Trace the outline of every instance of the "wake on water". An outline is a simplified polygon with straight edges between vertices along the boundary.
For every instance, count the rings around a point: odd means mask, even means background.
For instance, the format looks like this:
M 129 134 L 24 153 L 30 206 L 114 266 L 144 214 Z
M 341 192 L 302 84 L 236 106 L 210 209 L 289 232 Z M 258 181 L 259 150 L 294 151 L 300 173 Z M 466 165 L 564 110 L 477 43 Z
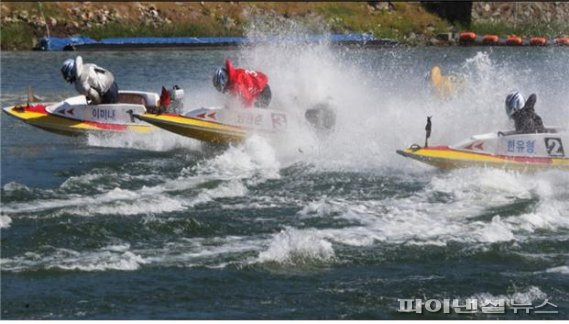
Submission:
M 468 170 L 432 175 L 432 180 L 420 191 L 404 196 L 378 199 L 358 198 L 356 193 L 304 201 L 292 199 L 274 199 L 270 196 L 257 195 L 240 208 L 255 208 L 298 206 L 299 212 L 291 216 L 298 224 L 285 227 L 273 235 L 261 233 L 238 237 L 234 236 L 202 238 L 198 237 L 178 239 L 153 248 L 127 247 L 113 250 L 107 246 L 91 252 L 56 248 L 44 251 L 39 256 L 36 252 L 1 260 L 5 271 L 19 271 L 56 267 L 61 269 L 74 268 L 89 271 L 113 269 L 136 270 L 140 264 L 151 265 L 207 266 L 246 265 L 269 262 L 285 265 L 301 265 L 307 262 L 339 262 L 335 250 L 343 246 L 362 247 L 380 244 L 396 245 L 443 246 L 456 243 L 464 244 L 465 253 L 487 248 L 487 244 L 501 242 L 522 243 L 533 240 L 539 232 L 569 230 L 569 220 L 564 213 L 569 207 L 568 175 L 560 172 L 544 173 L 538 182 L 533 175 L 515 174 L 499 170 Z M 34 214 L 42 213 L 42 218 L 89 217 L 100 215 L 120 215 L 124 216 L 147 215 L 143 221 L 148 224 L 174 221 L 170 218 L 160 219 L 159 215 L 201 206 L 216 199 L 248 195 L 254 176 L 266 180 L 277 176 L 273 164 L 245 157 L 242 151 L 230 151 L 233 158 L 228 166 L 227 156 L 216 158 L 202 166 L 197 166 L 195 172 L 183 171 L 194 175 L 183 176 L 149 187 L 144 186 L 138 190 L 113 189 L 97 195 L 83 196 L 64 192 L 69 183 L 58 189 L 58 196 L 68 195 L 67 199 L 37 199 L 31 203 L 26 201 L 9 203 L 4 206 L 3 213 L 17 219 L 35 218 Z M 512 216 L 498 214 L 501 207 L 530 201 L 532 207 Z M 297 226 L 318 220 L 345 225 L 320 228 Z M 212 189 L 205 188 L 193 190 L 212 177 L 226 181 Z M 256 257 L 233 260 L 234 254 L 245 253 L 258 253 Z M 16 189 L 14 185 L 6 185 L 3 189 L 8 193 Z M 3 226 L 10 227 L 10 218 L 3 216 Z M 564 273 L 562 267 L 548 270 Z M 212 168 L 225 170 L 211 174 Z M 74 182 L 90 181 L 75 177 Z M 263 220 L 248 219 L 255 223 Z M 181 193 L 189 190 L 187 195 Z

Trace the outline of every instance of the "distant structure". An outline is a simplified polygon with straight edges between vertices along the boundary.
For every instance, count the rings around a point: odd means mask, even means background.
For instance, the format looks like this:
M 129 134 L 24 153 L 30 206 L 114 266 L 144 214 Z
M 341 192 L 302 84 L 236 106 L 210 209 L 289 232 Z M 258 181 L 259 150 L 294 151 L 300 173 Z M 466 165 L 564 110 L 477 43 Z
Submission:
M 469 26 L 471 22 L 472 6 L 472 1 L 421 1 L 422 6 L 426 8 L 427 10 L 436 14 L 452 23 L 459 23 L 464 26 Z
M 429 11 L 453 23 L 458 23 L 467 28 L 472 23 L 504 23 L 515 27 L 518 25 L 551 24 L 565 26 L 569 20 L 569 2 L 530 1 L 524 2 L 486 1 L 421 1 L 421 5 Z

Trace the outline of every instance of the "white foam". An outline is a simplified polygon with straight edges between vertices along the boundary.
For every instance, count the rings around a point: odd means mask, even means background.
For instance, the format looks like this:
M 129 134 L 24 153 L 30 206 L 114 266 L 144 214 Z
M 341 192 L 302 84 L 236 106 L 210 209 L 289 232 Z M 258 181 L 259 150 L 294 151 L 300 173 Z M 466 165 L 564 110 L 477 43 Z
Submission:
M 318 201 L 308 202 L 298 214 L 302 217 L 333 217 L 348 221 L 353 226 L 346 226 L 341 229 L 320 229 L 321 234 L 331 241 L 354 246 L 362 246 L 385 242 L 394 244 L 429 245 L 443 246 L 452 241 L 457 241 L 475 246 L 506 241 L 523 241 L 532 239 L 531 233 L 537 229 L 553 231 L 569 227 L 569 221 L 563 214 L 569 207 L 567 197 L 567 175 L 556 173 L 522 174 L 491 169 L 468 169 L 445 173 L 433 174 L 429 183 L 411 196 L 400 198 L 396 197 L 377 200 L 361 200 L 357 197 L 340 199 L 322 199 Z M 495 215 L 491 221 L 479 220 L 478 216 L 485 214 L 489 209 L 515 203 L 520 200 L 538 201 L 532 212 L 513 217 L 502 217 Z
M 546 273 L 554 273 L 565 274 L 569 274 L 569 266 L 558 266 L 560 267 L 556 267 L 550 268 L 545 270 Z
M 244 209 L 257 209 L 259 210 L 269 208 L 276 208 L 287 207 L 285 208 L 301 207 L 304 205 L 304 201 L 295 197 L 279 196 L 270 192 L 271 196 L 251 195 L 245 195 L 247 199 L 240 203 L 235 202 L 225 203 L 220 202 L 220 207 L 223 209 L 239 210 Z M 255 220 L 270 219 L 270 216 L 258 218 Z
M 121 215 L 156 214 L 178 211 L 186 209 L 183 203 L 178 199 L 174 199 L 164 195 L 159 195 L 155 196 L 151 196 L 141 197 L 135 200 L 121 201 L 114 201 L 106 204 L 90 205 L 74 208 L 67 208 L 63 211 L 67 214 L 82 216 L 109 215 Z
M 118 188 L 112 190 L 98 195 L 90 196 L 84 196 L 73 194 L 71 194 L 65 199 L 37 200 L 24 203 L 6 204 L 4 211 L 7 213 L 26 213 L 42 211 L 51 209 L 62 208 L 77 206 L 95 205 L 100 204 L 107 203 L 111 201 L 125 199 L 135 199 L 139 196 L 134 192 L 129 190 L 125 190 Z
M 241 262 L 234 256 L 258 250 L 262 247 L 263 239 L 257 238 L 234 236 L 228 236 L 224 237 L 202 238 L 199 237 L 186 238 L 173 242 L 166 242 L 162 248 L 152 248 L 136 251 L 145 256 L 144 260 L 149 264 L 158 264 L 162 266 L 178 266 L 189 267 L 202 266 L 222 268 L 230 264 Z
M 82 189 L 86 187 L 98 189 L 97 191 L 103 192 L 125 183 L 137 180 L 153 180 L 161 178 L 159 175 L 155 174 L 132 175 L 125 172 L 110 172 L 107 170 L 103 170 L 95 169 L 85 174 L 77 176 L 72 176 L 65 180 L 60 186 L 61 189 L 67 192 L 71 192 Z M 100 180 L 105 180 L 98 184 L 95 188 L 94 183 Z
M 556 171 L 552 172 L 540 173 L 532 175 L 520 175 L 520 187 L 525 188 L 531 192 L 532 195 L 540 199 L 533 210 L 516 217 L 510 217 L 504 221 L 513 231 L 533 233 L 538 230 L 556 231 L 569 228 L 569 219 L 566 212 L 569 208 L 569 176 L 563 172 Z
M 326 197 L 322 197 L 319 201 L 314 201 L 310 202 L 297 213 L 302 217 L 300 218 L 324 217 L 343 211 L 342 202 L 338 203 L 332 200 L 327 200 Z
M 116 188 L 110 192 L 105 194 L 105 196 L 114 196 L 114 199 L 102 199 L 92 203 L 73 208 L 66 208 L 63 213 L 82 216 L 92 216 L 101 214 L 110 215 L 127 215 L 150 214 L 158 214 L 179 211 L 220 198 L 234 197 L 246 195 L 248 191 L 245 185 L 239 180 L 231 180 L 211 189 L 203 189 L 198 193 L 189 198 L 179 194 L 172 195 L 168 195 L 163 192 L 181 190 L 190 187 L 207 180 L 203 179 L 191 178 L 195 181 L 189 181 L 185 184 L 181 184 L 181 179 L 177 179 L 166 184 L 163 184 L 157 187 L 144 187 L 140 190 L 136 191 L 129 191 Z
M 511 241 L 515 239 L 514 235 L 504 222 L 503 223 L 499 216 L 494 216 L 491 223 L 484 225 L 473 233 L 477 236 L 477 241 L 486 243 L 490 243 L 506 241 Z
M 248 191 L 245 185 L 241 181 L 237 180 L 232 180 L 219 186 L 213 189 L 209 189 L 202 193 L 202 194 L 212 198 L 216 198 L 235 197 L 242 196 L 246 195 Z
M 545 230 L 554 231 L 565 228 L 565 229 L 569 228 L 569 220 L 567 219 L 567 215 L 565 211 L 569 209 L 569 204 L 565 202 L 547 200 L 540 203 L 534 212 L 523 214 L 514 219 L 508 220 L 508 222 L 513 229 L 526 231 L 532 233 L 538 230 Z
M 478 202 L 484 201 L 484 205 L 497 205 L 511 201 L 515 198 L 524 199 L 529 199 L 532 195 L 532 185 L 528 183 L 524 183 L 523 178 L 518 174 L 498 169 L 484 168 L 473 168 L 469 169 L 461 169 L 445 174 L 433 177 L 430 184 L 430 190 L 451 194 L 459 200 Z
M 61 260 L 61 263 L 47 266 L 47 268 L 59 268 L 65 270 L 97 271 L 114 270 L 131 271 L 139 269 L 141 264 L 144 264 L 144 260 L 139 256 L 128 251 L 121 254 L 109 252 L 94 253 L 90 255 L 80 258 L 74 258 Z
M 119 244 L 109 245 L 103 248 L 103 250 L 106 250 L 114 252 L 125 252 L 130 249 L 130 244 L 128 243 L 121 243 L 123 244 Z
M 276 158 L 275 152 L 267 139 L 257 135 L 252 135 L 246 139 L 244 143 L 236 146 L 232 146 L 226 151 L 210 160 L 206 161 L 202 164 L 198 165 L 196 172 L 202 174 L 214 175 L 218 178 L 232 179 L 235 178 L 239 179 L 257 177 L 263 180 L 270 179 L 277 179 L 280 177 L 279 173 L 280 165 Z
M 318 230 L 312 229 L 305 229 L 301 230 L 293 228 L 286 228 L 274 236 L 267 250 L 260 252 L 256 262 L 274 262 L 282 264 L 301 264 L 317 262 L 326 262 L 332 260 L 335 256 L 332 244 L 321 236 Z
M 138 214 L 140 212 L 167 212 L 183 209 L 184 203 L 178 197 L 174 198 L 169 198 L 165 193 L 191 189 L 209 179 L 202 177 L 185 177 L 181 176 L 175 179 L 169 179 L 160 184 L 153 186 L 144 186 L 137 190 L 132 190 L 122 189 L 117 187 L 111 190 L 95 195 L 91 195 L 87 196 L 75 194 L 67 194 L 66 199 L 55 199 L 35 200 L 30 202 L 20 203 L 22 202 L 4 204 L 3 209 L 4 213 L 32 213 L 54 209 L 65 209 L 66 212 L 89 216 L 92 213 L 97 214 L 116 213 L 128 215 Z
M 537 301 L 541 302 L 548 298 L 548 295 L 542 291 L 539 287 L 535 286 L 530 286 L 524 290 L 515 292 L 510 294 L 500 295 L 494 295 L 487 292 L 479 293 L 469 297 L 470 299 L 474 299 L 478 300 L 478 305 L 480 308 L 482 304 L 487 304 L 487 301 L 505 300 L 506 306 L 511 306 L 513 301 L 517 304 L 532 304 Z
M 112 270 L 131 271 L 139 269 L 141 265 L 146 263 L 141 256 L 128 251 L 128 246 L 115 246 L 104 247 L 98 250 L 92 251 L 78 251 L 61 248 L 53 248 L 45 254 L 33 253 L 28 252 L 23 255 L 5 259 L 1 259 L 2 271 L 17 272 L 44 269 L 79 270 L 80 271 L 101 271 Z
M 179 148 L 198 150 L 202 147 L 198 141 L 188 138 L 154 127 L 150 133 L 142 133 L 130 132 L 107 134 L 94 134 L 90 133 L 87 138 L 88 144 L 92 146 L 119 148 L 126 148 L 156 151 L 167 151 Z
M 3 187 L 3 190 L 7 192 L 20 191 L 31 192 L 32 190 L 28 187 L 25 185 L 15 182 L 8 182 L 10 183 L 6 183 Z
M 271 157 L 267 157 L 261 153 L 257 152 L 257 157 L 244 152 L 245 147 L 231 149 L 210 161 L 206 161 L 206 167 L 198 166 L 191 171 L 183 170 L 180 176 L 174 179 L 167 179 L 161 183 L 151 186 L 143 186 L 136 190 L 129 190 L 118 187 L 107 189 L 99 194 L 93 195 L 83 195 L 68 193 L 65 199 L 39 199 L 31 201 L 10 203 L 3 205 L 3 212 L 10 214 L 35 213 L 50 210 L 56 210 L 55 216 L 66 214 L 85 216 L 92 216 L 102 214 L 118 215 L 157 214 L 183 210 L 187 208 L 219 198 L 242 196 L 247 194 L 247 188 L 241 179 L 248 177 L 257 177 L 257 182 L 273 177 L 278 177 L 278 162 Z M 95 172 L 81 176 L 69 178 L 61 187 L 71 192 L 76 188 L 86 184 L 100 177 L 99 173 Z M 219 179 L 229 179 L 223 182 L 217 187 L 209 189 L 202 189 L 188 198 L 178 192 L 194 188 L 202 183 Z M 235 157 L 241 157 L 241 161 Z
M 65 180 L 60 186 L 60 188 L 69 190 L 79 188 L 83 186 L 88 185 L 94 181 L 101 178 L 106 176 L 98 172 L 92 172 L 79 176 L 72 176 Z M 110 176 L 115 177 L 121 176 L 115 173 Z
M 2 215 L 0 215 L 0 228 L 9 228 L 12 222 L 12 219 L 10 217 Z
M 318 201 L 308 202 L 298 214 L 303 218 L 340 218 L 352 224 L 339 229 L 321 229 L 319 234 L 331 241 L 354 246 L 362 246 L 385 242 L 394 244 L 429 245 L 443 246 L 452 241 L 457 241 L 474 246 L 507 241 L 524 241 L 531 238 L 529 233 L 539 229 L 554 231 L 569 227 L 569 221 L 563 214 L 569 207 L 567 200 L 567 180 L 559 180 L 559 174 L 522 174 L 491 169 L 469 169 L 433 175 L 431 181 L 421 189 L 409 197 L 397 197 L 374 200 L 361 200 L 357 198 L 329 199 L 324 197 Z M 539 201 L 532 212 L 514 217 L 503 217 L 495 214 L 491 220 L 479 220 L 478 216 L 483 215 L 491 208 L 499 207 L 523 200 L 535 200 Z M 441 198 L 441 193 L 447 196 Z

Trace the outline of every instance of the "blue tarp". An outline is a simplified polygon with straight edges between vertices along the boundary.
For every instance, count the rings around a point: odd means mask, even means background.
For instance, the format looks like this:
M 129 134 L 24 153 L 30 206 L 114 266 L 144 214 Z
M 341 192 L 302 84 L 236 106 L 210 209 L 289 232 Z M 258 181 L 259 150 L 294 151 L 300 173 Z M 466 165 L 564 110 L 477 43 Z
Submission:
M 359 42 L 363 43 L 377 40 L 373 35 L 367 34 L 325 34 L 323 35 L 275 35 L 263 36 L 241 37 L 134 37 L 106 38 L 99 41 L 96 41 L 88 37 L 70 37 L 66 38 L 52 37 L 43 37 L 40 41 L 40 45 L 37 49 L 52 51 L 68 49 L 78 45 L 92 45 L 96 44 L 107 45 L 166 45 L 170 44 L 183 45 L 220 45 L 225 44 L 236 45 L 256 43 L 279 42 L 323 42 L 328 41 L 332 43 L 351 42 Z
M 107 38 L 103 39 L 98 43 L 105 44 L 209 44 L 232 43 L 238 44 L 243 43 L 246 38 L 244 37 L 124 37 L 122 38 Z
M 58 37 L 42 37 L 37 48 L 37 49 L 45 51 L 59 51 L 63 50 L 66 45 L 73 44 L 88 44 L 97 43 L 97 41 L 88 37 L 82 36 L 78 36 L 76 37 L 68 37 L 64 38 Z

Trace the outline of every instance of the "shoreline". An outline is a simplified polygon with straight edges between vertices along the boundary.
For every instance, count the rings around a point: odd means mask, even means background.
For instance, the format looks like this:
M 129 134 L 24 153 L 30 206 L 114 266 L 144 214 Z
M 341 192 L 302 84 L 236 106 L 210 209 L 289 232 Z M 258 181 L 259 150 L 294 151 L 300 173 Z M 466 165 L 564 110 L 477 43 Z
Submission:
M 198 2 L 192 3 L 170 2 L 138 2 L 118 3 L 96 2 L 30 3 L 0 3 L 2 11 L 0 22 L 2 33 L 0 49 L 4 51 L 26 51 L 38 47 L 41 37 L 76 37 L 80 35 L 96 40 L 131 37 L 243 37 L 260 34 L 364 34 L 397 42 L 399 46 L 458 46 L 456 36 L 460 31 L 471 31 L 480 35 L 492 34 L 504 37 L 514 34 L 524 37 L 546 36 L 550 39 L 569 34 L 569 26 L 562 18 L 569 14 L 569 4 L 547 9 L 553 5 L 532 3 L 512 7 L 506 3 L 475 4 L 472 10 L 472 22 L 465 24 L 444 19 L 418 3 L 369 1 L 364 2 L 298 3 L 234 2 Z M 454 36 L 438 37 L 445 34 Z
M 87 37 L 67 38 L 42 38 L 39 47 L 32 50 L 39 51 L 95 51 L 114 50 L 118 51 L 139 50 L 165 50 L 169 49 L 186 50 L 203 50 L 248 48 L 261 45 L 278 43 L 303 45 L 325 43 L 329 46 L 337 47 L 375 48 L 398 47 L 470 47 L 474 46 L 495 47 L 529 47 L 569 46 L 569 37 L 561 37 L 551 38 L 538 36 L 530 37 L 509 36 L 502 38 L 497 35 L 478 35 L 472 32 L 462 32 L 457 35 L 449 34 L 437 35 L 438 44 L 409 45 L 390 39 L 378 39 L 372 36 L 363 34 L 304 35 L 303 37 L 282 35 L 265 36 L 252 38 L 246 37 L 133 37 L 104 39 L 97 41 Z
M 406 45 L 420 45 L 432 40 L 438 33 L 457 32 L 456 27 L 438 16 L 428 11 L 418 3 L 388 2 L 371 2 L 293 3 L 234 2 L 214 3 L 205 2 L 195 3 L 156 2 L 106 3 L 95 2 L 81 3 L 2 3 L 2 50 L 25 50 L 37 47 L 39 39 L 45 36 L 68 37 L 83 35 L 97 40 L 119 37 L 239 37 L 262 34 L 368 34 L 380 39 L 390 39 Z

